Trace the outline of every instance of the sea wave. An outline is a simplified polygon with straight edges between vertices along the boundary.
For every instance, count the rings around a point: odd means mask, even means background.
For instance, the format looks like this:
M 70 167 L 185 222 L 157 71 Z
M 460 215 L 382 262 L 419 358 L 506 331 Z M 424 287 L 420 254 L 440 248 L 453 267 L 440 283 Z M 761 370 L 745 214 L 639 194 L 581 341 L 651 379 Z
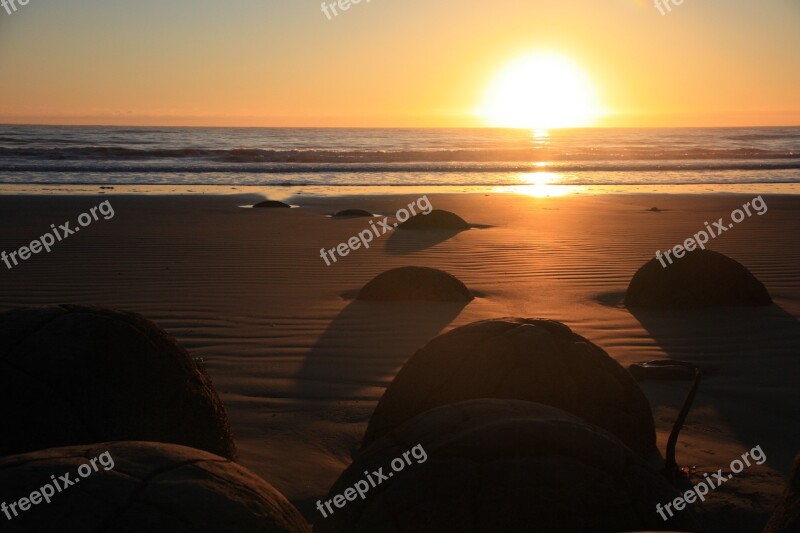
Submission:
M 201 128 L 22 126 L 0 126 L 0 183 L 118 184 L 337 185 L 513 185 L 530 181 L 569 184 L 770 183 L 800 183 L 800 128 L 682 128 L 555 130 L 543 135 L 526 130 L 476 129 Z
M 146 149 L 110 146 L 92 146 L 44 148 L 29 147 L 0 147 L 0 162 L 23 159 L 27 161 L 110 161 L 189 160 L 234 164 L 239 163 L 341 163 L 354 164 L 377 163 L 501 162 L 508 163 L 560 161 L 635 161 L 716 160 L 788 159 L 800 159 L 800 150 L 773 150 L 753 148 L 715 149 L 693 147 L 670 149 L 637 148 L 633 147 L 573 148 L 562 150 L 545 147 L 522 149 L 489 149 L 407 150 L 398 151 L 380 150 L 339 150 L 295 149 L 291 150 L 240 148 L 235 149 L 167 148 Z
M 638 172 L 686 172 L 791 170 L 800 169 L 800 158 L 779 160 L 716 161 L 694 160 L 677 162 L 651 161 L 611 161 L 527 163 L 471 163 L 467 162 L 429 163 L 317 163 L 225 164 L 203 164 L 196 161 L 181 163 L 152 163 L 136 165 L 112 163 L 63 162 L 4 163 L 0 159 L 0 172 L 16 172 L 51 173 L 76 172 L 117 174 L 134 172 L 145 174 L 167 173 L 274 174 L 343 173 L 445 173 L 452 172 L 475 173 L 522 172 L 615 172 L 619 173 Z
M 703 177 L 695 175 L 657 179 L 652 174 L 616 176 L 593 176 L 589 175 L 540 184 L 520 180 L 518 175 L 503 176 L 484 174 L 475 180 L 465 179 L 463 174 L 458 176 L 426 175 L 411 180 L 407 174 L 397 174 L 359 178 L 325 175 L 294 177 L 280 176 L 240 175 L 233 179 L 210 180 L 193 178 L 186 174 L 164 175 L 148 175 L 127 174 L 117 179 L 111 176 L 79 174 L 52 174 L 30 175 L 26 173 L 17 176 L 11 175 L 0 177 L 0 185 L 22 184 L 86 186 L 113 185 L 162 185 L 201 186 L 216 185 L 228 187 L 246 186 L 293 187 L 306 187 L 323 186 L 331 188 L 344 187 L 391 187 L 398 186 L 433 187 L 463 187 L 468 189 L 477 187 L 562 186 L 646 186 L 669 185 L 705 185 L 709 186 L 730 185 L 800 184 L 800 178 L 793 176 L 732 177 L 714 176 Z

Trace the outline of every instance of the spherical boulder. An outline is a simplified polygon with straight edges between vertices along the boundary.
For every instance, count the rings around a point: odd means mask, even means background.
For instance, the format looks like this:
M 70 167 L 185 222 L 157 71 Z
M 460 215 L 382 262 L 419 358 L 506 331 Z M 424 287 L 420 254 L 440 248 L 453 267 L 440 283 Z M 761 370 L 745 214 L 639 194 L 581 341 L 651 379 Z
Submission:
M 60 446 L 114 440 L 143 440 L 183 444 L 232 458 L 235 450 L 225 410 L 207 374 L 173 338 L 155 324 L 138 314 L 83 306 L 63 305 L 57 307 L 16 309 L 0 315 L 0 401 L 7 430 L 0 442 L 0 456 Z
M 764 533 L 797 533 L 800 529 L 800 453 L 795 457 L 789 482 L 776 509 L 764 529 Z
M 457 328 L 435 338 L 415 353 L 405 364 L 382 396 L 368 424 L 362 447 L 366 447 L 388 431 L 419 414 L 440 405 L 476 398 L 503 398 L 531 401 L 553 406 L 571 413 L 612 433 L 641 456 L 654 462 L 658 456 L 653 418 L 648 400 L 630 374 L 602 349 L 559 322 L 541 319 L 504 318 L 481 321 Z
M 458 231 L 470 229 L 470 225 L 456 214 L 445 210 L 433 209 L 427 215 L 423 213 L 412 217 L 405 222 L 399 225 L 397 229 L 408 230 L 454 230 Z
M 270 200 L 266 200 L 253 205 L 254 208 L 290 208 L 291 206 L 285 203 L 278 201 Z
M 305 533 L 311 530 L 296 509 L 272 486 L 248 470 L 222 457 L 184 446 L 147 442 L 127 442 L 123 441 L 55 448 L 0 458 L 0 501 L 12 503 L 23 497 L 28 499 L 27 510 L 21 505 L 4 508 L 12 518 L 2 517 L 4 532 L 54 531 L 72 532 L 101 531 L 129 532 L 160 531 L 170 532 Z
M 746 268 L 736 261 L 720 253 L 705 249 L 689 252 L 680 258 L 672 256 L 651 259 L 636 272 L 629 285 L 624 302 L 627 307 L 678 309 L 733 306 L 763 306 L 771 304 L 772 300 L 763 284 Z
M 382 273 L 365 285 L 358 294 L 357 299 L 368 301 L 438 301 L 469 302 L 474 298 L 472 294 L 462 282 L 450 274 L 437 269 L 425 267 L 408 266 L 393 269 Z
M 365 210 L 359 209 L 346 209 L 338 212 L 333 215 L 334 217 L 339 218 L 369 217 L 373 217 L 373 214 Z
M 384 435 L 363 451 L 338 479 L 320 504 L 327 516 L 318 516 L 314 529 L 316 533 L 351 532 L 435 532 L 576 531 L 695 530 L 694 518 L 688 508 L 666 522 L 657 514 L 657 506 L 670 502 L 678 495 L 665 479 L 647 466 L 644 461 L 607 432 L 561 410 L 531 402 L 515 400 L 480 399 L 445 405 L 426 411 Z M 329 513 L 325 504 L 332 499 L 334 506 L 341 494 L 350 501 Z

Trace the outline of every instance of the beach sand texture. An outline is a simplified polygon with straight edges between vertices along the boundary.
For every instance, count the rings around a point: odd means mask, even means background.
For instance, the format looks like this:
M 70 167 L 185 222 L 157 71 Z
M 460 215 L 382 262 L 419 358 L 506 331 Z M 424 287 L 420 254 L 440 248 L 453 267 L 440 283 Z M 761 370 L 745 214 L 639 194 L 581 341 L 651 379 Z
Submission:
M 310 523 L 319 518 L 314 506 L 353 459 L 378 399 L 404 362 L 435 335 L 478 320 L 505 317 L 547 318 L 561 321 L 608 352 L 621 365 L 657 359 L 681 359 L 702 367 L 705 375 L 677 447 L 678 464 L 697 467 L 692 484 L 758 445 L 768 458 L 764 465 L 746 468 L 694 509 L 715 519 L 719 531 L 758 530 L 775 506 L 800 443 L 800 397 L 796 392 L 800 367 L 800 198 L 764 195 L 769 212 L 748 218 L 708 244 L 743 264 L 766 286 L 775 303 L 769 307 L 662 311 L 627 310 L 621 303 L 632 275 L 659 250 L 674 246 L 753 197 L 741 195 L 580 195 L 546 199 L 507 194 L 430 194 L 432 206 L 454 212 L 479 227 L 456 233 L 393 231 L 326 267 L 319 248 L 332 248 L 368 227 L 368 219 L 323 216 L 350 207 L 391 216 L 418 196 L 291 197 L 297 209 L 244 209 L 264 198 L 256 195 L 200 195 L 0 196 L 0 249 L 12 251 L 107 198 L 114 206 L 115 218 L 98 222 L 10 270 L 0 263 L 0 308 L 68 303 L 114 307 L 143 314 L 175 336 L 208 371 L 228 413 L 241 464 L 263 477 L 296 505 Z M 469 302 L 366 302 L 353 299 L 361 287 L 381 272 L 406 265 L 439 268 L 460 279 L 477 297 Z M 651 404 L 662 452 L 690 381 L 643 381 L 641 385 Z

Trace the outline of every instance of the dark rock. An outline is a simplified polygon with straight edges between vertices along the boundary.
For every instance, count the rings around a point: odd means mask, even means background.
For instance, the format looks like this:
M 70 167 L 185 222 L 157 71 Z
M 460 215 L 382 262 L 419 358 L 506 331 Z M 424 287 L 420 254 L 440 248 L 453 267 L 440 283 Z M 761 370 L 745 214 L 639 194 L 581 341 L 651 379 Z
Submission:
M 470 229 L 470 225 L 460 217 L 454 213 L 443 210 L 435 209 L 427 214 L 419 214 L 410 218 L 405 222 L 399 225 L 397 229 L 414 230 L 465 230 Z
M 629 364 L 629 371 L 635 380 L 639 381 L 652 380 L 693 380 L 695 377 L 694 365 L 683 361 L 669 360 L 656 360 L 639 363 Z
M 7 430 L 0 442 L 0 456 L 60 446 L 114 440 L 143 440 L 183 444 L 231 458 L 236 454 L 225 410 L 206 373 L 172 337 L 152 322 L 138 314 L 83 306 L 64 305 L 57 307 L 19 309 L 0 314 L 0 401 Z
M 409 266 L 392 269 L 377 276 L 363 287 L 357 296 L 357 300 L 376 301 L 441 301 L 468 302 L 473 299 L 473 295 L 462 282 L 453 276 L 440 270 L 426 267 Z
M 673 261 L 670 265 L 666 258 L 662 259 L 666 266 L 665 268 L 657 258 L 652 259 L 640 268 L 631 281 L 624 300 L 626 307 L 670 308 L 675 309 L 732 306 L 762 306 L 771 304 L 772 300 L 763 284 L 757 279 L 740 263 L 720 253 L 709 250 L 696 250 L 688 253 L 681 258 L 670 256 Z
M 795 457 L 789 482 L 775 511 L 764 529 L 764 533 L 795 533 L 800 532 L 800 453 Z
M 359 209 L 347 209 L 340 211 L 332 216 L 339 218 L 364 217 L 373 217 L 373 214 L 365 210 Z
M 290 208 L 291 206 L 285 203 L 278 201 L 270 200 L 266 200 L 253 205 L 254 208 Z
M 16 508 L 17 517 L 9 510 L 12 520 L 2 515 L 3 531 L 16 532 L 49 531 L 77 532 L 96 531 L 132 532 L 247 532 L 301 533 L 310 531 L 306 523 L 294 507 L 271 485 L 248 470 L 219 456 L 179 445 L 145 442 L 108 442 L 96 444 L 48 449 L 0 459 L 0 501 L 14 502 L 49 483 L 54 494 L 49 501 L 41 500 L 26 511 Z M 64 474 L 69 474 L 69 479 L 80 484 L 67 486 L 65 481 L 59 481 Z M 61 491 L 53 490 L 51 475 L 55 475 Z M 96 458 L 96 472 L 91 466 L 91 460 Z
M 658 457 L 654 425 L 649 402 L 629 373 L 602 349 L 559 322 L 541 319 L 504 318 L 477 322 L 457 328 L 432 340 L 406 362 L 380 400 L 366 430 L 363 447 L 369 446 L 375 439 L 417 415 L 435 407 L 464 400 L 482 398 L 502 398 L 532 401 L 562 409 L 610 432 L 643 457 L 655 462 Z
M 320 516 L 315 523 L 315 533 L 348 532 L 352 533 L 383 532 L 549 532 L 666 530 L 695 531 L 695 522 L 690 510 L 682 510 L 666 523 L 656 511 L 656 505 L 672 501 L 679 494 L 658 474 L 609 433 L 558 409 L 526 401 L 481 399 L 442 406 L 425 412 L 381 437 L 359 455 L 336 482 L 323 502 L 344 491 L 380 468 L 387 479 L 367 491 L 364 500 L 357 496 L 325 519 Z

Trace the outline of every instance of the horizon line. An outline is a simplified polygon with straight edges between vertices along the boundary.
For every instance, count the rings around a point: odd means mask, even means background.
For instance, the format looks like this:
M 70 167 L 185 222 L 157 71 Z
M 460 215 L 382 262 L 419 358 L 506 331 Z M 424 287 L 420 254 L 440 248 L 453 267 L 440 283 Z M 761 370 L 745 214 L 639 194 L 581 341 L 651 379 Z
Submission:
M 154 123 L 150 124 L 108 124 L 40 123 L 18 122 L 0 122 L 0 127 L 10 127 L 14 126 L 33 127 L 120 128 L 134 128 L 233 129 L 333 129 L 368 130 L 372 129 L 415 130 L 517 130 L 533 131 L 540 130 L 549 131 L 604 130 L 617 130 L 628 129 L 632 130 L 651 129 L 732 129 L 755 128 L 799 128 L 800 124 L 759 124 L 692 126 L 673 125 L 669 126 L 588 126 L 552 128 L 480 126 L 307 126 L 261 126 L 245 125 L 241 126 L 219 125 L 175 125 Z

